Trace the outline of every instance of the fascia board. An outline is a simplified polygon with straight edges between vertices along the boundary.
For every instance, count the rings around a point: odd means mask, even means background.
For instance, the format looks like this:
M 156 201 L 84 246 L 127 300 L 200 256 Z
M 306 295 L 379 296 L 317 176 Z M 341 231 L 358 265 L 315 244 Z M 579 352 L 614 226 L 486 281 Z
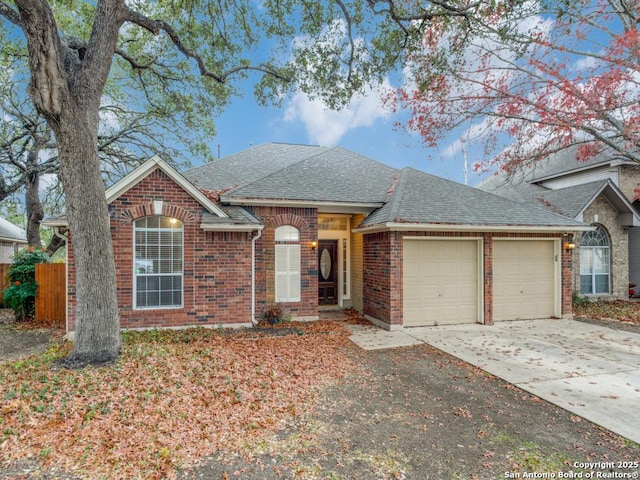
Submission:
M 141 181 L 158 168 L 161 170 L 205 208 L 211 213 L 223 218 L 228 218 L 228 215 L 190 182 L 162 159 L 162 158 L 156 155 L 138 167 L 129 174 L 106 190 L 107 204 L 112 202 Z
M 562 232 L 593 231 L 595 227 L 587 225 L 582 226 L 578 225 L 572 226 L 536 226 L 516 225 L 512 226 L 506 225 L 485 225 L 441 224 L 403 223 L 394 223 L 390 222 L 388 223 L 353 229 L 352 232 L 357 233 L 373 233 L 385 231 L 411 231 L 440 232 L 444 231 L 457 232 L 517 232 L 529 233 Z
M 260 231 L 264 229 L 264 225 L 241 225 L 207 224 L 201 224 L 200 227 L 203 231 L 218 232 L 245 232 Z

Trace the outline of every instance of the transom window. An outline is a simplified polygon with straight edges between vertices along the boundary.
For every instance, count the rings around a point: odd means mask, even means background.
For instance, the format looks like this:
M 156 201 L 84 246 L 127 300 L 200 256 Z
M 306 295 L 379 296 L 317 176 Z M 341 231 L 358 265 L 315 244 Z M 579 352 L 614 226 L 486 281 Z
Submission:
M 610 294 L 610 266 L 611 262 L 610 253 L 610 239 L 604 229 L 598 226 L 596 230 L 584 233 L 581 238 L 580 247 L 580 292 L 585 295 Z
M 300 235 L 299 231 L 296 227 L 289 225 L 285 225 L 275 229 L 275 288 L 276 302 L 299 302 L 301 298 L 300 252 Z
M 152 216 L 136 220 L 134 226 L 134 237 L 135 257 L 134 261 L 135 283 L 135 308 L 173 308 L 182 306 L 183 296 L 183 223 L 176 219 L 164 216 Z

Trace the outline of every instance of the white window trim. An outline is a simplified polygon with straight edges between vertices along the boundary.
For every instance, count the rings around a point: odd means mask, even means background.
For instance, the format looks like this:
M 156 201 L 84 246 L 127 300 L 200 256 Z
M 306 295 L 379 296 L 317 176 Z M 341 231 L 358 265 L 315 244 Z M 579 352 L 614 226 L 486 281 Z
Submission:
M 293 303 L 301 301 L 301 247 L 299 241 L 300 237 L 298 229 L 290 225 L 285 225 L 280 227 L 276 228 L 275 235 L 276 240 L 275 249 L 275 263 L 274 267 L 275 283 L 275 300 L 279 303 Z M 285 235 L 284 236 L 279 234 L 278 230 Z M 294 228 L 296 235 L 292 235 Z
M 133 310 L 163 310 L 180 309 L 184 307 L 184 226 L 183 222 L 180 222 L 182 226 L 181 230 L 182 234 L 182 257 L 181 261 L 182 265 L 182 271 L 178 274 L 156 274 L 156 276 L 181 276 L 181 301 L 179 305 L 137 306 L 137 279 L 139 275 L 136 272 L 136 259 L 135 255 L 137 230 L 136 225 L 138 221 L 149 217 L 142 217 L 137 219 L 133 223 L 133 246 L 132 250 L 133 254 Z M 155 228 L 146 228 L 145 231 L 165 231 L 169 229 Z

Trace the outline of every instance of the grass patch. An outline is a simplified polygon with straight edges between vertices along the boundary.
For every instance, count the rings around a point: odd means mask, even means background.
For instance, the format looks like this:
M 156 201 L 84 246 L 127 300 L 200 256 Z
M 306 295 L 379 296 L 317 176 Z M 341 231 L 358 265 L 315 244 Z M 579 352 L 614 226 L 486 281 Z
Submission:
M 127 332 L 123 336 L 123 348 L 118 362 L 110 366 L 77 371 L 51 369 L 51 362 L 67 354 L 70 345 L 56 345 L 43 354 L 0 365 L 0 462 L 9 462 L 29 457 L 39 459 L 42 465 L 93 478 L 165 478 L 174 476 L 177 468 L 184 468 L 215 452 L 242 450 L 279 430 L 293 416 L 304 414 L 313 403 L 318 387 L 339 378 L 354 367 L 342 347 L 348 343 L 348 331 L 337 322 L 315 322 L 297 327 L 304 334 L 286 335 L 240 331 L 193 329 L 178 331 Z

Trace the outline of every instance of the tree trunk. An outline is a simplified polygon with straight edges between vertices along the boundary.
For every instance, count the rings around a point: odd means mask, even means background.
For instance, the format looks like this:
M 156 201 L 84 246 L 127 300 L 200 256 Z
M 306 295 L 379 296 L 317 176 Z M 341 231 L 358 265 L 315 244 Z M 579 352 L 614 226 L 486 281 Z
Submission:
M 60 176 L 64 188 L 67 206 L 67 214 L 75 263 L 76 280 L 75 285 L 76 306 L 75 339 L 72 352 L 64 362 L 67 366 L 82 367 L 88 364 L 99 364 L 111 362 L 117 358 L 120 349 L 121 339 L 115 280 L 115 265 L 111 239 L 110 224 L 104 186 L 100 171 L 97 150 L 98 103 L 95 103 L 95 112 L 88 112 L 94 107 L 84 104 L 67 108 L 54 129 L 57 138 L 60 163 Z
M 44 216 L 44 212 L 39 194 L 39 173 L 32 173 L 29 177 L 25 186 L 26 192 L 27 232 L 27 241 L 29 246 L 36 248 L 42 248 L 40 232 L 40 225 Z
M 71 354 L 62 363 L 73 368 L 110 362 L 116 359 L 120 349 L 121 339 L 115 279 L 115 266 L 104 183 L 101 177 L 97 147 L 100 99 L 110 68 L 126 6 L 124 0 L 104 0 L 96 2 L 96 12 L 87 51 L 81 53 L 63 45 L 53 13 L 47 0 L 14 0 L 21 16 L 19 21 L 27 40 L 31 78 L 29 89 L 30 97 L 55 134 L 60 162 L 60 174 L 67 205 L 67 216 L 75 262 L 75 295 L 76 299 L 75 340 Z

